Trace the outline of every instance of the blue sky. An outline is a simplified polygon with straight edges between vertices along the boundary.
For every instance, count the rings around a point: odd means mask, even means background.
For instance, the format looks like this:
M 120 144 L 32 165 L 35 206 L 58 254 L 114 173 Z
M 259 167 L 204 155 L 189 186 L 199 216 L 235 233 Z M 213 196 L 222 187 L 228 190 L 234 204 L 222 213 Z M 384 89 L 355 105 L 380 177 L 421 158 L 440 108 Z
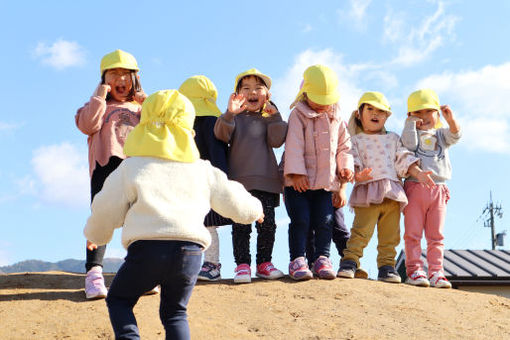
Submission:
M 3 67 L 0 90 L 3 106 L 0 115 L 0 152 L 3 158 L 0 169 L 0 266 L 28 259 L 56 261 L 68 258 L 84 259 L 84 239 L 82 230 L 89 213 L 89 186 L 86 138 L 74 125 L 74 114 L 89 98 L 99 80 L 99 62 L 103 55 L 119 48 L 132 53 L 138 60 L 142 85 L 148 94 L 160 89 L 177 88 L 189 76 L 202 73 L 212 79 L 219 91 L 218 105 L 224 111 L 236 74 L 254 66 L 273 78 L 272 95 L 285 118 L 289 115 L 288 106 L 297 92 L 303 71 L 311 64 L 322 63 L 334 68 L 340 80 L 342 116 L 347 119 L 362 92 L 369 90 L 381 91 L 389 98 L 393 111 L 386 128 L 400 133 L 405 117 L 407 95 L 424 86 L 436 89 L 442 103 L 451 105 L 463 129 L 463 139 L 450 150 L 454 176 L 449 184 L 451 195 L 445 233 L 447 249 L 490 249 L 490 231 L 479 218 L 492 190 L 495 201 L 510 209 L 510 193 L 507 174 L 510 169 L 510 106 L 507 102 L 510 92 L 510 47 L 508 43 L 510 3 L 506 1 L 477 2 L 451 1 L 353 1 L 308 1 L 210 2 L 202 1 L 188 2 L 88 1 L 85 6 L 75 2 L 8 2 L 3 5 L 0 63 Z M 285 271 L 288 263 L 287 227 L 289 221 L 283 206 L 277 210 L 278 229 L 273 261 Z M 229 226 L 219 229 L 224 277 L 232 277 L 233 264 Z M 372 277 L 376 275 L 375 254 L 376 242 L 371 242 L 362 261 Z M 107 256 L 124 256 L 118 231 L 107 251 Z M 510 229 L 508 214 L 496 220 L 497 232 Z M 346 223 L 351 226 L 353 215 L 346 211 Z M 332 256 L 336 267 L 339 256 Z

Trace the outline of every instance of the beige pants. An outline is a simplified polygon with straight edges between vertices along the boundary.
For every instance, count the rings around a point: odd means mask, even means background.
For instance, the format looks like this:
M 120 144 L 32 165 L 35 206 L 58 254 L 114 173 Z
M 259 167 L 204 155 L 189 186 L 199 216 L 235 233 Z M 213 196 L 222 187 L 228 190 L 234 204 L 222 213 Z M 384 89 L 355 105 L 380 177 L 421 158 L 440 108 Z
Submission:
M 363 255 L 363 250 L 368 244 L 373 234 L 376 225 L 377 223 L 378 244 L 377 248 L 378 252 L 377 261 L 378 268 L 385 265 L 395 266 L 396 248 L 400 241 L 400 204 L 394 200 L 386 199 L 380 204 L 373 204 L 368 207 L 354 207 L 355 215 L 351 232 L 351 236 L 344 251 L 344 256 L 342 260 L 350 260 L 355 261 L 359 269 L 360 266 L 359 260 Z

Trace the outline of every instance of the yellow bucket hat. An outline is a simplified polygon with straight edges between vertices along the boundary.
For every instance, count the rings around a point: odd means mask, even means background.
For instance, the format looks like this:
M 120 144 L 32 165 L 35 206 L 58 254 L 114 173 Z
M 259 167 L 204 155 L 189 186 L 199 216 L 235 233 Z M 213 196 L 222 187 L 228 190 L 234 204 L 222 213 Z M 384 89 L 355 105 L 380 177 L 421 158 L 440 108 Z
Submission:
M 136 60 L 133 55 L 119 49 L 105 55 L 101 60 L 100 67 L 101 76 L 105 70 L 116 68 L 122 68 L 132 70 L 139 71 L 138 65 Z
M 158 91 L 146 98 L 142 106 L 142 110 L 140 123 L 131 131 L 126 140 L 124 147 L 124 152 L 126 156 L 148 156 L 162 158 L 182 162 L 193 162 L 199 159 L 199 152 L 194 141 L 193 134 L 193 124 L 195 116 L 193 104 L 183 95 L 176 90 L 163 90 Z
M 236 93 L 239 82 L 243 79 L 242 78 L 249 76 L 256 76 L 261 78 L 264 82 L 268 89 L 268 90 L 271 88 L 272 82 L 270 77 L 262 73 L 258 70 L 256 68 L 252 68 L 248 70 L 237 75 L 235 80 L 234 93 L 235 91 Z
M 391 114 L 391 108 L 389 103 L 385 96 L 382 93 L 374 91 L 368 91 L 370 92 L 365 92 L 360 99 L 358 103 L 358 110 L 362 104 L 369 104 L 379 109 L 388 112 L 390 116 Z
M 189 78 L 182 83 L 179 89 L 179 91 L 191 101 L 195 109 L 196 116 L 215 116 L 217 117 L 221 115 L 221 110 L 217 107 L 216 102 L 218 94 L 215 86 L 210 79 L 202 75 L 197 75 Z
M 334 71 L 328 67 L 319 64 L 308 67 L 303 74 L 303 82 L 299 92 L 295 99 L 289 108 L 293 107 L 304 98 L 303 94 L 305 93 L 310 100 L 320 105 L 331 105 L 337 103 L 340 98 L 340 95 L 338 91 L 338 79 Z
M 438 96 L 434 90 L 428 89 L 421 89 L 412 93 L 408 98 L 407 107 L 408 105 L 408 113 L 425 109 L 432 109 L 437 110 L 438 114 L 441 110 L 440 104 Z M 439 119 L 434 128 L 436 129 L 441 128 L 442 124 Z

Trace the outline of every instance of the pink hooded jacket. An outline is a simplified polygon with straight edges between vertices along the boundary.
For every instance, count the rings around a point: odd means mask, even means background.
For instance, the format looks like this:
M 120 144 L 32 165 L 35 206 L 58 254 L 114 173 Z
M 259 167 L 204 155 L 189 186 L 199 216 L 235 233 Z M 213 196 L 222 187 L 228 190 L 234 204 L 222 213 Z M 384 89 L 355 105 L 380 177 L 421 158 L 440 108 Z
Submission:
M 284 166 L 284 186 L 292 186 L 292 182 L 288 175 L 293 174 L 307 175 L 310 186 L 309 190 L 316 190 L 323 189 L 329 191 L 338 191 L 340 182 L 338 174 L 340 170 L 346 168 L 353 171 L 353 157 L 349 153 L 351 146 L 350 137 L 345 123 L 338 114 L 336 107 L 333 113 L 316 113 L 303 101 L 297 103 L 289 117 L 287 137 L 285 143 Z

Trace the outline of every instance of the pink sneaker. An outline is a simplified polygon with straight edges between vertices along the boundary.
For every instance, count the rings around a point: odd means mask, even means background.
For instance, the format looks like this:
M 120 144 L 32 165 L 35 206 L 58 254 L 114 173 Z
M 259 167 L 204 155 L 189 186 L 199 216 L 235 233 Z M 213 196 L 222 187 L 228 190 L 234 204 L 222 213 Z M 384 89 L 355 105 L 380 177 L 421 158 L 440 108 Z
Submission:
M 246 264 L 241 264 L 237 266 L 235 270 L 234 283 L 250 283 L 251 281 L 251 272 L 250 265 Z
M 330 259 L 324 256 L 319 256 L 316 260 L 313 265 L 313 273 L 321 279 L 326 279 L 330 280 L 335 279 L 336 275 L 336 274 L 333 269 Z
M 107 297 L 107 290 L 104 283 L 104 279 L 102 273 L 102 267 L 98 266 L 93 266 L 87 273 L 85 281 L 85 293 L 87 299 L 99 299 Z
M 280 278 L 284 276 L 283 272 L 276 268 L 274 266 L 271 262 L 265 262 L 258 265 L 257 264 L 257 269 L 256 276 L 262 278 L 271 280 Z
M 289 276 L 293 279 L 298 281 L 303 280 L 309 280 L 313 278 L 313 274 L 312 273 L 309 269 L 304 257 L 299 257 L 290 262 L 289 267 Z

